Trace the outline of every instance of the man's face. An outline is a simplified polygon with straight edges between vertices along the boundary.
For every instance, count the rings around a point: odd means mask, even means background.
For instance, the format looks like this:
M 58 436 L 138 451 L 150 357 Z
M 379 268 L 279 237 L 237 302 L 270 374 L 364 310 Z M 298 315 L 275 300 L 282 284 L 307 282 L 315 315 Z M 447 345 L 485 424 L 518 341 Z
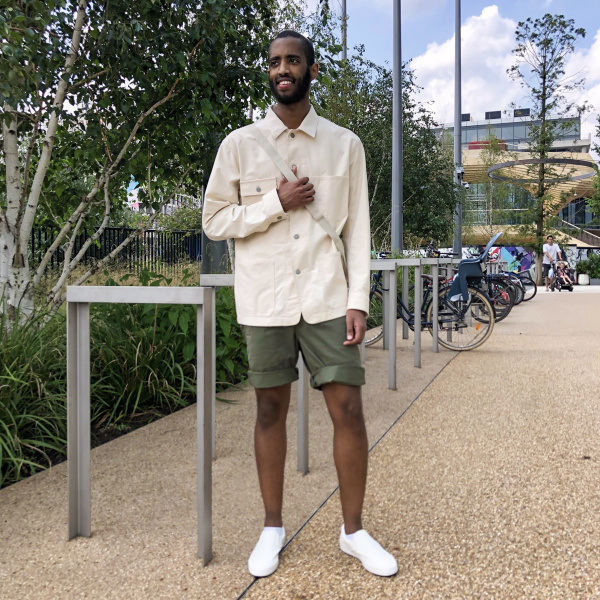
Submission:
M 548 237 L 547 239 L 547 243 L 551 246 L 553 243 L 553 239 L 552 237 Z
M 305 98 L 309 91 L 311 81 L 315 78 L 319 68 L 316 63 L 309 67 L 307 61 L 303 46 L 300 40 L 290 37 L 275 39 L 269 49 L 268 75 L 270 88 L 273 95 L 280 104 L 294 104 Z

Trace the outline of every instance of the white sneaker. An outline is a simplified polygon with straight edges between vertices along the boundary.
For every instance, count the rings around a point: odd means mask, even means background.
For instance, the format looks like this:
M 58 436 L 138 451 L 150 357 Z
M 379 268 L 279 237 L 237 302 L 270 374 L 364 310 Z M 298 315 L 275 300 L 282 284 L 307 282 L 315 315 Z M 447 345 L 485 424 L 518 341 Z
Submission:
M 350 555 L 359 559 L 366 570 L 378 576 L 391 576 L 397 573 L 398 567 L 396 559 L 387 551 L 363 529 L 358 531 L 353 534 L 351 539 L 346 536 L 344 526 L 342 525 L 340 537 L 340 546 L 341 550 Z
M 283 533 L 280 535 L 276 528 L 265 528 L 261 534 L 259 539 L 255 547 L 248 560 L 248 567 L 250 574 L 256 577 L 266 577 L 270 575 L 277 569 L 279 560 L 279 554 L 284 544 L 285 538 L 285 530 L 281 528 Z

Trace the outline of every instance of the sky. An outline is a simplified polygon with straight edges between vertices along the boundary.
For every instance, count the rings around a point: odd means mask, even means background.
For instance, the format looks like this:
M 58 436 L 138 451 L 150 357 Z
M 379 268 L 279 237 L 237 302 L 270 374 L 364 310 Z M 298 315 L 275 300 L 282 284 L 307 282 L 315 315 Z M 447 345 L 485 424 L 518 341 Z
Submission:
M 484 120 L 486 111 L 509 110 L 511 102 L 525 108 L 531 105 L 523 88 L 509 79 L 506 70 L 514 61 L 511 51 L 516 45 L 514 33 L 518 22 L 530 17 L 539 18 L 546 13 L 561 14 L 586 30 L 586 37 L 578 42 L 576 48 L 567 65 L 567 74 L 582 72 L 586 79 L 585 89 L 571 97 L 580 103 L 587 100 L 594 108 L 582 117 L 582 137 L 590 135 L 599 143 L 595 136 L 600 106 L 600 3 L 596 0 L 506 0 L 493 2 L 478 0 L 461 0 L 462 79 L 462 113 L 470 113 L 475 120 Z M 418 84 L 422 89 L 418 98 L 423 102 L 431 102 L 430 108 L 440 123 L 452 123 L 454 116 L 454 52 L 455 0 L 401 0 L 401 42 L 403 62 L 410 60 Z M 367 57 L 379 64 L 392 64 L 393 34 L 393 0 L 346 0 L 348 19 L 348 47 L 364 43 Z M 332 4 L 341 11 L 341 0 L 333 0 Z

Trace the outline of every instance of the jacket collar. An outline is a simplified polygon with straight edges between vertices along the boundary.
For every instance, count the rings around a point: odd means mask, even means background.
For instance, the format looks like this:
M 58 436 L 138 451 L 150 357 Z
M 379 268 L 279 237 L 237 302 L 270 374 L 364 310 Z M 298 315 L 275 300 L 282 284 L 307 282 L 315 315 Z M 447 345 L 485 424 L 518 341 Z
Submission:
M 273 138 L 276 139 L 283 133 L 288 130 L 284 123 L 282 122 L 271 107 L 267 111 L 266 116 L 264 120 Z M 312 104 L 308 113 L 297 130 L 301 131 L 314 138 L 316 135 L 319 118 Z

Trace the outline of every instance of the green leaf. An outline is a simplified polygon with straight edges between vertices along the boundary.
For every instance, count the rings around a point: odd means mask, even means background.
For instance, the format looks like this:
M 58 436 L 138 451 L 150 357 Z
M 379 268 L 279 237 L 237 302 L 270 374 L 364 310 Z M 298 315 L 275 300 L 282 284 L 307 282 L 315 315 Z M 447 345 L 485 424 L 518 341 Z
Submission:
M 187 362 L 191 360 L 194 355 L 196 344 L 194 341 L 191 341 L 186 343 L 183 347 L 183 359 Z
M 189 313 L 186 312 L 182 312 L 179 317 L 179 326 L 181 330 L 184 334 L 187 334 L 188 330 L 189 322 L 190 320 Z

